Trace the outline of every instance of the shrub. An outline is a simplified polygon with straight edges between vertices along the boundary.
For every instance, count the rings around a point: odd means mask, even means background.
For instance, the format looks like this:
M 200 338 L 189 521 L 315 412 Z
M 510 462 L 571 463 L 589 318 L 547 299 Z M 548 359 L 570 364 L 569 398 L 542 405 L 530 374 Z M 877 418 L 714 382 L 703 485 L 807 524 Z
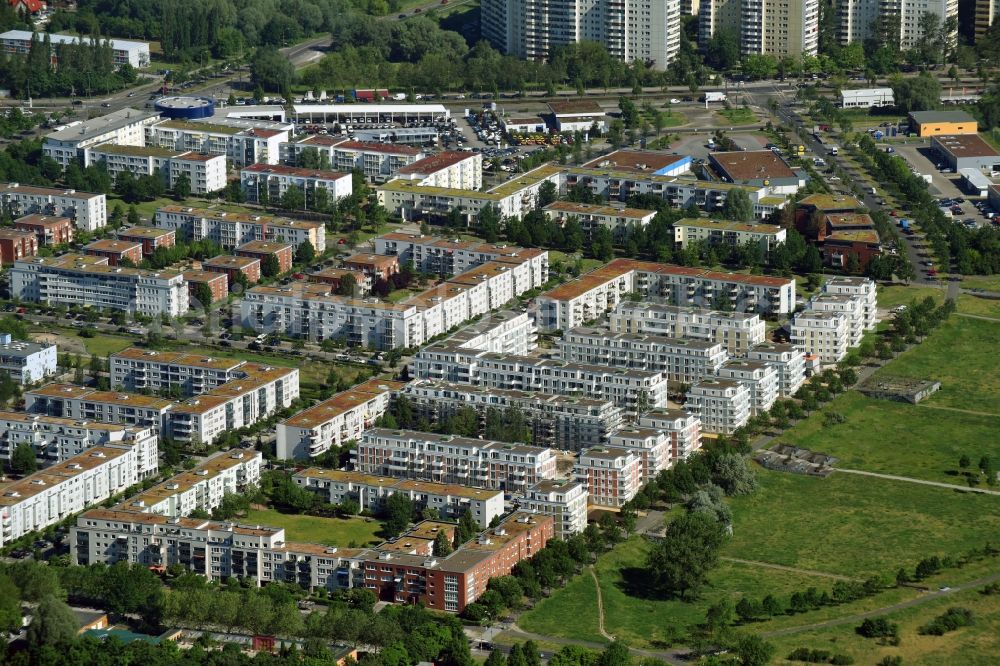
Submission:
M 973 613 L 968 609 L 957 607 L 953 607 L 946 612 L 920 628 L 918 632 L 922 635 L 934 635 L 939 636 L 951 631 L 973 624 L 974 620 Z

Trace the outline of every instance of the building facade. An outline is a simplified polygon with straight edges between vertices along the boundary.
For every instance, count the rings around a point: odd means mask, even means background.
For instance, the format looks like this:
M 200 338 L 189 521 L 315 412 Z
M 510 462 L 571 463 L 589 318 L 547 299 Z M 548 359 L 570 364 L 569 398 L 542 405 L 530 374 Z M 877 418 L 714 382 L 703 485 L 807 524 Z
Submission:
M 751 414 L 751 400 L 750 393 L 744 384 L 736 380 L 712 378 L 693 384 L 688 391 L 684 409 L 700 419 L 702 431 L 721 434 L 730 434 L 747 423 Z
M 334 205 L 342 198 L 350 195 L 353 190 L 352 176 L 349 171 L 345 173 L 336 171 L 312 169 L 274 164 L 262 164 L 258 163 L 244 167 L 241 171 L 241 186 L 247 201 L 253 203 L 280 203 L 285 194 L 294 186 L 303 194 L 303 208 L 309 210 L 318 207 L 318 201 L 326 206 Z M 317 195 L 321 189 L 324 193 L 318 200 Z
M 67 217 L 42 215 L 38 214 L 29 214 L 15 220 L 14 229 L 31 232 L 36 235 L 36 246 L 41 247 L 51 247 L 71 243 L 75 237 L 73 220 Z
M 630 450 L 613 447 L 598 447 L 581 451 L 574 469 L 574 474 L 577 481 L 586 486 L 589 503 L 596 506 L 619 507 L 635 497 L 642 485 L 642 463 L 640 457 Z
M 10 333 L 0 333 L 0 372 L 6 372 L 12 380 L 22 385 L 26 385 L 41 381 L 46 378 L 57 374 L 57 347 L 53 344 L 43 344 L 13 339 Z
M 714 311 L 691 307 L 672 306 L 649 302 L 635 302 L 626 300 L 620 302 L 609 315 L 609 327 L 611 331 L 630 334 L 686 338 L 721 343 L 730 356 L 743 356 L 754 345 L 764 342 L 766 334 L 765 323 L 758 314 Z
M 554 524 L 554 535 L 558 538 L 565 540 L 584 531 L 587 525 L 588 494 L 586 485 L 577 481 L 553 480 L 545 480 L 529 488 L 521 506 L 523 510 L 552 517 Z
M 50 188 L 22 185 L 18 183 L 0 184 L 0 210 L 16 218 L 32 215 L 56 216 L 70 218 L 78 229 L 91 232 L 106 226 L 107 220 L 107 209 L 106 198 L 104 194 L 87 193 L 58 188 Z

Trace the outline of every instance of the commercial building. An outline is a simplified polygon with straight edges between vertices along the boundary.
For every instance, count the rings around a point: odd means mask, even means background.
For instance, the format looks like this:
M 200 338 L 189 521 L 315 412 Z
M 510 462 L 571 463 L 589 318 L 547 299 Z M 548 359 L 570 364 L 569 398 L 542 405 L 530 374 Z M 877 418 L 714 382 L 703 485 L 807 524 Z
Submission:
M 867 40 L 872 38 L 891 39 L 893 47 L 903 51 L 915 48 L 922 37 L 920 17 L 926 13 L 935 14 L 939 20 L 939 26 L 943 27 L 949 18 L 958 18 L 959 0 L 841 0 L 837 6 L 840 22 L 839 36 L 842 44 Z M 947 36 L 949 43 L 958 35 L 953 33 Z
M 909 115 L 910 131 L 921 137 L 949 136 L 958 135 L 976 135 L 978 130 L 977 120 L 964 111 L 956 110 L 946 110 L 942 111 L 911 111 Z
M 573 328 L 600 317 L 626 299 L 627 295 L 636 293 L 642 298 L 657 298 L 674 305 L 712 308 L 723 304 L 735 311 L 743 311 L 784 314 L 792 311 L 795 300 L 795 281 L 790 279 L 717 272 L 701 269 L 623 259 L 617 259 L 604 266 L 542 294 L 537 300 L 536 325 L 543 331 Z
M 33 384 L 57 373 L 57 348 L 55 344 L 44 344 L 12 339 L 11 333 L 0 333 L 0 372 L 4 372 L 15 382 L 22 385 Z
M 708 155 L 709 165 L 724 182 L 757 187 L 768 187 L 770 194 L 792 195 L 805 185 L 806 178 L 804 172 L 795 172 L 778 154 L 770 150 L 750 151 L 713 152 Z
M 504 415 L 515 409 L 523 419 L 531 435 L 531 441 L 538 445 L 571 450 L 604 444 L 611 434 L 620 428 L 622 421 L 622 410 L 610 401 L 584 396 L 555 395 L 519 390 L 509 390 L 430 380 L 415 380 L 407 384 L 401 393 L 410 403 L 415 413 L 433 423 L 440 423 L 464 408 L 471 407 L 476 411 L 484 425 L 491 410 Z
M 746 356 L 748 360 L 767 363 L 773 367 L 777 373 L 778 387 L 778 395 L 783 398 L 792 398 L 805 381 L 805 353 L 800 349 L 787 343 L 762 342 L 749 349 Z
M 54 33 L 38 34 L 22 30 L 11 30 L 0 34 L 0 47 L 6 55 L 27 55 L 30 51 L 33 39 L 41 43 L 46 39 L 54 49 L 50 59 L 57 64 L 59 47 L 63 45 L 95 45 L 95 40 L 91 37 Z M 113 64 L 117 67 L 127 63 L 137 70 L 150 64 L 150 44 L 145 42 L 106 38 L 101 38 L 98 43 L 109 45 L 112 51 Z
M 823 293 L 831 294 L 848 295 L 859 299 L 862 304 L 863 324 L 864 330 L 874 330 L 878 324 L 877 309 L 877 285 L 872 279 L 864 277 L 837 276 L 828 278 L 822 288 Z
M 685 218 L 674 223 L 674 236 L 676 245 L 681 248 L 687 248 L 691 242 L 696 242 L 731 247 L 740 246 L 750 243 L 758 245 L 765 252 L 770 252 L 785 241 L 787 234 L 786 230 L 779 226 L 767 224 L 751 224 L 729 221 Z
M 1000 171 L 1000 154 L 976 133 L 970 134 L 946 135 L 936 135 L 931 137 L 931 147 L 938 152 L 945 164 L 956 172 L 963 169 L 973 169 L 984 172 Z
M 425 153 L 419 148 L 391 143 L 364 142 L 324 135 L 310 135 L 303 139 L 282 142 L 280 146 L 281 163 L 292 166 L 300 166 L 303 153 L 316 150 L 318 157 L 336 171 L 350 173 L 355 169 L 360 169 L 368 180 L 375 182 L 383 182 L 391 178 L 401 169 L 426 157 Z
M 730 434 L 747 423 L 751 414 L 751 398 L 749 390 L 740 381 L 716 378 L 709 378 L 701 381 L 691 386 L 687 394 L 684 409 L 700 419 L 702 431 L 711 433 Z
M 0 229 L 0 264 L 11 264 L 23 258 L 36 256 L 37 251 L 37 238 L 35 232 L 13 229 Z
M 36 247 L 51 247 L 71 243 L 75 237 L 73 220 L 67 217 L 36 214 L 29 214 L 14 220 L 14 228 L 21 231 L 28 231 L 36 234 Z
M 203 307 L 207 304 L 198 302 L 198 287 L 202 284 L 207 285 L 211 294 L 212 303 L 225 299 L 228 294 L 229 284 L 227 274 L 194 269 L 184 271 L 182 275 L 188 286 L 190 307 L 195 307 L 199 305 Z
M 597 101 L 584 98 L 553 101 L 547 104 L 556 129 L 560 132 L 587 132 L 596 127 L 598 131 L 603 133 L 607 128 L 605 111 Z
M 644 228 L 656 216 L 656 211 L 628 208 L 618 208 L 604 205 L 576 203 L 565 201 L 558 201 L 544 207 L 544 211 L 547 217 L 563 226 L 572 219 L 579 223 L 584 233 L 590 238 L 596 228 L 603 227 L 609 229 L 615 242 L 623 244 L 631 230 Z
M 187 286 L 180 274 L 169 270 L 151 271 L 133 268 L 111 267 L 106 258 L 74 254 L 69 254 L 56 257 L 36 257 L 15 262 L 10 271 L 11 296 L 22 300 L 57 305 L 72 305 L 125 311 L 150 316 L 165 315 L 175 317 L 184 314 L 188 308 Z
M 664 70 L 678 53 L 680 46 L 680 0 L 669 0 L 659 3 L 642 0 L 626 5 L 605 0 L 595 3 L 575 1 L 556 7 L 534 0 L 490 0 L 483 5 L 480 26 L 482 36 L 503 53 L 532 60 L 548 60 L 559 47 L 584 41 L 593 41 L 602 44 L 612 56 L 627 63 L 637 60 L 649 63 L 653 69 Z
M 823 251 L 824 262 L 828 265 L 850 272 L 863 272 L 872 259 L 882 255 L 882 248 L 878 233 L 874 230 L 853 230 L 835 232 L 826 236 L 824 240 Z
M 632 451 L 613 447 L 597 447 L 581 451 L 574 469 L 574 474 L 577 481 L 586 486 L 589 504 L 610 507 L 620 507 L 635 497 L 642 485 L 643 479 L 641 458 Z
M 280 144 L 288 140 L 294 125 L 280 122 L 213 117 L 205 120 L 161 120 L 145 128 L 143 145 L 179 151 L 191 151 L 225 157 L 230 165 L 239 169 L 254 164 L 278 164 L 280 155 Z
M 538 514 L 552 516 L 556 537 L 565 540 L 584 531 L 587 525 L 587 486 L 577 481 L 557 480 L 545 480 L 529 488 L 520 505 L 523 510 Z
M 416 161 L 397 170 L 396 178 L 413 181 L 422 186 L 426 186 L 472 190 L 482 189 L 482 154 L 473 152 L 445 151 Z
M 318 254 L 326 250 L 325 225 L 321 222 L 294 220 L 266 215 L 257 215 L 171 205 L 159 208 L 156 213 L 155 222 L 157 227 L 174 230 L 179 238 L 187 241 L 212 240 L 225 249 L 232 249 L 254 240 L 266 240 L 283 241 L 292 244 L 296 247 L 308 241 Z
M 616 368 L 636 369 L 662 373 L 668 381 L 689 384 L 714 374 L 726 362 L 728 355 L 722 345 L 716 342 L 641 334 L 616 333 L 603 329 L 578 327 L 564 331 L 564 336 L 556 341 L 560 358 L 572 362 L 604 365 Z
M 32 532 L 42 530 L 123 491 L 141 480 L 139 460 L 141 455 L 136 447 L 94 446 L 73 457 L 0 488 L 0 548 Z
M 406 430 L 392 430 L 384 428 L 373 428 L 364 432 L 352 453 L 353 468 L 362 473 L 469 486 L 521 492 L 543 480 L 554 478 L 556 473 L 556 455 L 551 449 L 541 447 Z
M 105 227 L 107 220 L 107 211 L 106 196 L 102 194 L 79 192 L 69 189 L 28 186 L 15 183 L 0 184 L 0 209 L 14 218 L 36 214 L 71 218 L 76 227 L 85 231 L 93 231 Z
M 198 510 L 209 512 L 220 506 L 226 494 L 244 494 L 258 485 L 263 461 L 262 454 L 258 451 L 238 449 L 218 453 L 189 470 L 184 471 L 157 485 L 127 499 L 116 506 L 115 510 L 162 515 L 168 518 L 183 518 Z
M 109 239 L 100 239 L 90 243 L 83 248 L 85 254 L 89 256 L 101 257 L 106 258 L 109 266 L 120 266 L 127 262 L 133 266 L 137 266 L 143 259 L 142 244 L 129 241 Z
M 336 505 L 349 501 L 357 502 L 361 509 L 376 513 L 380 510 L 384 501 L 391 495 L 403 495 L 412 501 L 416 507 L 437 510 L 441 518 L 459 520 L 467 509 L 481 528 L 487 528 L 493 520 L 504 513 L 504 492 L 497 490 L 489 490 L 459 485 L 396 479 L 338 470 L 311 467 L 293 473 L 292 479 L 298 486 L 317 493 L 325 503 Z
M 749 348 L 764 341 L 766 334 L 765 322 L 755 313 L 724 312 L 646 302 L 620 301 L 609 315 L 609 327 L 611 331 L 639 335 L 643 334 L 679 338 L 687 338 L 721 343 L 730 356 L 744 356 Z
M 319 456 L 350 441 L 358 439 L 362 432 L 373 426 L 376 420 L 384 414 L 396 394 L 404 388 L 403 383 L 386 380 L 371 379 L 304 410 L 277 425 L 276 454 L 278 458 L 306 459 Z
M 42 148 L 43 155 L 49 157 L 59 163 L 65 169 L 71 162 L 78 162 L 85 166 L 90 166 L 88 149 L 106 143 L 125 146 L 144 147 L 146 127 L 157 121 L 159 117 L 154 113 L 146 112 L 131 108 L 127 108 L 109 114 L 84 121 L 79 124 L 52 132 L 45 136 Z
M 137 226 L 124 229 L 117 232 L 117 238 L 121 241 L 137 243 L 142 246 L 142 255 L 146 257 L 151 256 L 156 249 L 174 247 L 176 240 L 176 233 L 171 230 L 160 229 L 153 227 Z
M 431 236 L 392 232 L 375 238 L 375 252 L 380 255 L 396 256 L 401 263 L 412 262 L 418 272 L 434 273 L 442 276 L 462 274 L 487 262 L 509 263 L 513 265 L 527 264 L 527 276 L 534 285 L 539 286 L 548 280 L 548 252 L 532 248 L 524 248 L 512 245 L 462 241 Z
M 330 104 L 318 103 L 292 104 L 294 123 L 300 124 L 320 123 L 324 124 L 359 125 L 387 123 L 404 125 L 412 121 L 420 122 L 425 121 L 440 122 L 451 118 L 451 111 L 442 104 L 426 103 L 411 104 L 387 103 L 366 103 L 360 104 L 347 102 Z
M 52 383 L 24 392 L 25 412 L 67 419 L 74 419 L 80 422 L 111 424 L 147 428 L 157 433 L 167 433 L 168 415 L 174 404 L 171 400 L 154 396 L 116 391 L 103 391 L 71 384 Z
M 851 340 L 851 330 L 850 319 L 846 313 L 808 310 L 795 315 L 790 325 L 791 343 L 802 349 L 808 354 L 817 356 L 822 364 L 836 364 L 846 356 Z
M 353 188 L 352 176 L 349 171 L 345 173 L 336 171 L 311 169 L 277 164 L 262 164 L 258 163 L 244 167 L 241 171 L 241 187 L 247 201 L 253 203 L 279 203 L 292 186 L 296 188 L 303 194 L 303 206 L 305 210 L 335 205 L 341 198 L 351 195 Z M 326 192 L 317 197 L 319 190 Z
M 262 269 L 267 258 L 272 256 L 276 258 L 278 267 L 278 272 L 283 273 L 292 269 L 294 258 L 294 249 L 292 245 L 284 242 L 260 241 L 251 241 L 237 247 L 235 253 L 237 257 L 245 257 L 259 260 Z
M 843 108 L 867 108 L 890 107 L 895 105 L 893 89 L 888 87 L 882 88 L 852 89 L 843 89 L 841 92 L 841 102 L 840 106 Z
M 779 394 L 779 381 L 777 369 L 765 361 L 743 360 L 734 360 L 726 363 L 719 369 L 717 374 L 719 378 L 737 381 L 745 386 L 749 393 L 751 417 L 769 412 Z

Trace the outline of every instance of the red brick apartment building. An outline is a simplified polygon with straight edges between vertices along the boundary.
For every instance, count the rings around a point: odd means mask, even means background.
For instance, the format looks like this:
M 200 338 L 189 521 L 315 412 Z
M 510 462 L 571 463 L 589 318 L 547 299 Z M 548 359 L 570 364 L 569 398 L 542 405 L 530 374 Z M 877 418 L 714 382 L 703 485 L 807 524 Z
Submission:
M 259 259 L 247 257 L 228 255 L 220 255 L 201 263 L 203 270 L 211 272 L 224 273 L 228 278 L 230 284 L 234 283 L 238 274 L 242 273 L 251 285 L 259 282 L 261 275 L 261 263 Z
M 66 217 L 50 216 L 38 214 L 31 214 L 15 220 L 14 227 L 16 229 L 35 233 L 38 246 L 53 246 L 72 242 L 75 235 L 73 219 Z
M 209 288 L 212 294 L 212 298 L 213 302 L 219 301 L 225 299 L 228 294 L 229 281 L 226 273 L 191 269 L 183 272 L 183 276 L 188 285 L 189 298 L 196 298 L 196 293 L 197 289 L 200 284 L 206 284 Z
M 9 264 L 26 257 L 35 256 L 37 251 L 37 239 L 35 233 L 28 231 L 12 229 L 0 229 L 0 263 Z
M 102 239 L 93 242 L 84 247 L 85 255 L 98 256 L 107 258 L 110 266 L 118 266 L 126 259 L 137 265 L 143 260 L 142 244 L 134 242 L 120 240 Z
M 386 280 L 393 274 L 399 272 L 399 262 L 397 256 L 370 254 L 364 253 L 349 256 L 343 262 L 343 268 L 360 271 L 371 276 L 376 279 L 379 278 Z
M 235 252 L 237 256 L 255 258 L 260 260 L 262 265 L 266 257 L 273 255 L 277 257 L 279 266 L 279 272 L 284 273 L 292 268 L 294 256 L 293 245 L 283 242 L 255 240 L 246 243 L 236 248 Z
M 119 240 L 132 242 L 141 244 L 143 256 L 151 256 L 155 250 L 160 247 L 168 248 L 174 246 L 176 241 L 176 232 L 171 229 L 163 229 L 152 227 L 134 227 L 122 230 L 118 234 Z

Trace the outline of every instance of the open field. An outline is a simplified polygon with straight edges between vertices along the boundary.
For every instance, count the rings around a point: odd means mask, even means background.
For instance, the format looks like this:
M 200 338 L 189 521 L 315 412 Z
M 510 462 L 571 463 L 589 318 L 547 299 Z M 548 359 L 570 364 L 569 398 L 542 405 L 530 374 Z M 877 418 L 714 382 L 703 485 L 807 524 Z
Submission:
M 327 518 L 303 515 L 281 513 L 272 509 L 265 510 L 249 510 L 244 518 L 239 519 L 242 524 L 248 523 L 280 527 L 284 527 L 288 540 L 344 547 L 349 547 L 353 544 L 358 547 L 382 541 L 378 534 L 381 529 L 381 523 L 374 519 L 355 517 L 347 519 Z
M 938 303 L 944 302 L 945 290 L 932 287 L 924 287 L 897 285 L 884 287 L 879 284 L 877 295 L 879 308 L 890 309 L 899 305 L 909 305 L 915 299 L 919 301 L 930 295 Z
M 573 579 L 562 589 L 552 596 L 541 601 L 530 611 L 518 618 L 518 625 L 523 629 L 548 636 L 556 636 L 595 641 L 604 641 L 599 632 L 596 586 L 590 574 L 585 572 Z
M 743 107 L 732 107 L 734 108 L 725 109 L 717 112 L 718 115 L 727 122 L 732 124 L 739 125 L 752 123 L 756 121 L 756 116 L 751 109 Z
M 979 289 L 989 291 L 1000 292 L 1000 275 L 994 275 L 990 276 L 963 276 L 961 286 L 964 289 Z
M 989 317 L 1000 319 L 1000 299 L 992 299 L 984 298 L 969 294 L 963 294 L 959 296 L 957 303 L 957 311 L 963 313 Z

